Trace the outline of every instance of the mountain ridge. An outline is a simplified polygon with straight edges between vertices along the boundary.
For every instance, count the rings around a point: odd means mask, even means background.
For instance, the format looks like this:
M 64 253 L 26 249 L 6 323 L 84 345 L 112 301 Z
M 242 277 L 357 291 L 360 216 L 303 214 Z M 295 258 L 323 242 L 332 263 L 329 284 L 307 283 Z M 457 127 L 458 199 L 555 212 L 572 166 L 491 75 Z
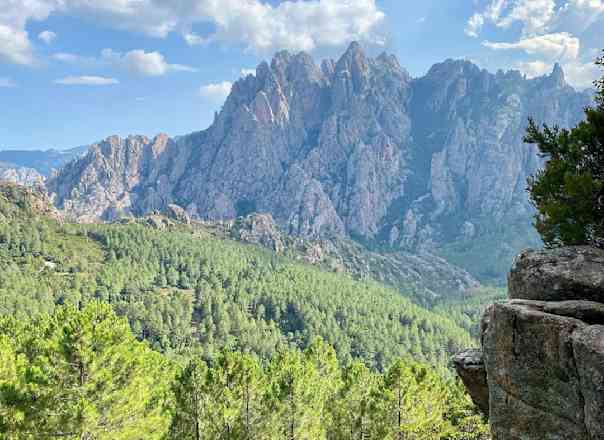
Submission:
M 517 71 L 490 73 L 467 61 L 449 60 L 435 65 L 422 78 L 412 78 L 394 56 L 367 57 L 359 44 L 353 43 L 339 60 L 324 60 L 319 66 L 309 54 L 278 52 L 270 63 L 262 62 L 254 74 L 238 80 L 210 128 L 174 140 L 163 134 L 152 139 L 139 136 L 124 138 L 112 137 L 91 147 L 87 155 L 63 167 L 47 184 L 57 204 L 81 221 L 113 220 L 124 215 L 143 215 L 177 203 L 192 217 L 208 220 L 230 219 L 254 212 L 270 212 L 279 226 L 289 234 L 315 238 L 331 234 L 348 236 L 370 246 L 417 251 L 460 253 L 454 246 L 472 247 L 482 235 L 501 242 L 494 256 L 511 260 L 520 245 L 532 244 L 538 240 L 529 227 L 532 210 L 524 190 L 526 178 L 538 169 L 540 160 L 535 149 L 521 143 L 528 115 L 540 121 L 567 127 L 577 123 L 590 99 L 588 92 L 577 92 L 565 82 L 563 70 L 557 65 L 551 75 L 528 80 Z M 515 228 L 527 237 L 508 247 L 505 235 Z M 484 276 L 496 270 L 487 266 L 477 275 Z

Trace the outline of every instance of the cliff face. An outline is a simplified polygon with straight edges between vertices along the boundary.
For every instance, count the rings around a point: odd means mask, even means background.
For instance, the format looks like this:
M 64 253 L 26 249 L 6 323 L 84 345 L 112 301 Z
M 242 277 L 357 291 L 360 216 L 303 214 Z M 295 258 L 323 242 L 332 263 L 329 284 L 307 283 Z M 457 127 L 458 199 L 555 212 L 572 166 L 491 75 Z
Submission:
M 474 350 L 460 354 L 455 360 L 459 373 L 476 402 L 489 416 L 494 440 L 528 440 L 557 439 L 592 440 L 604 438 L 604 251 L 587 247 L 572 247 L 557 250 L 524 252 L 516 259 L 509 278 L 510 302 L 492 305 L 485 313 L 482 324 L 482 353 Z
M 535 150 L 521 143 L 529 114 L 539 121 L 568 126 L 577 122 L 590 98 L 566 85 L 561 68 L 542 78 L 527 81 L 517 72 L 491 74 L 466 61 L 449 61 L 434 66 L 424 78 L 412 79 L 393 56 L 367 57 L 359 45 L 354 43 L 338 61 L 324 61 L 319 67 L 308 54 L 278 53 L 270 64 L 259 64 L 256 73 L 238 81 L 210 129 L 174 140 L 161 136 L 153 140 L 135 136 L 124 140 L 113 137 L 93 147 L 87 156 L 64 168 L 49 184 L 58 205 L 82 220 L 112 219 L 119 215 L 163 209 L 170 203 L 181 205 L 192 217 L 214 220 L 227 219 L 253 212 L 268 212 L 287 233 L 310 237 L 343 234 L 361 241 L 399 249 L 430 251 L 445 244 L 472 241 L 491 233 L 497 243 L 513 241 L 500 238 L 518 223 L 528 237 L 531 210 L 524 192 L 526 177 L 535 171 L 540 163 Z M 507 250 L 508 254 L 527 241 Z

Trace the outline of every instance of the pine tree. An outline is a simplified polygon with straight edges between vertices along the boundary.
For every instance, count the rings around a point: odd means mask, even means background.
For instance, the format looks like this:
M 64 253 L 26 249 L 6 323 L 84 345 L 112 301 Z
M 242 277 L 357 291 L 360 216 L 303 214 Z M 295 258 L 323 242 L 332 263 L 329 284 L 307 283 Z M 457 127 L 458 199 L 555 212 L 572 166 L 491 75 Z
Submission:
M 533 120 L 529 121 L 525 142 L 532 144 L 536 144 L 542 156 L 547 159 L 545 168 L 529 179 L 528 187 L 531 199 L 538 211 L 535 225 L 547 246 L 588 244 L 604 246 L 604 78 L 596 83 L 596 105 L 585 110 L 586 119 L 571 130 L 545 126 L 539 128 Z M 600 58 L 596 63 L 604 67 L 604 58 Z
M 175 440 L 201 440 L 205 438 L 204 434 L 207 427 L 207 423 L 206 419 L 209 408 L 209 401 L 207 391 L 207 366 L 205 362 L 195 355 L 189 362 L 182 372 L 178 375 L 173 386 L 174 402 L 173 416 L 170 431 L 171 438 Z

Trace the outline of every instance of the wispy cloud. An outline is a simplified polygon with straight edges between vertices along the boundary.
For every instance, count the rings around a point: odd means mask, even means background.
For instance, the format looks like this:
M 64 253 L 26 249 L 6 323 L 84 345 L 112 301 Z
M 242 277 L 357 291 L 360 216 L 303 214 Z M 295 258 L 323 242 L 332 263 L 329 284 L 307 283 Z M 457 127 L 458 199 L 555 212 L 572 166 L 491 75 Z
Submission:
M 487 41 L 483 42 L 483 46 L 496 50 L 521 50 L 532 55 L 538 55 L 557 60 L 573 60 L 578 58 L 580 49 L 580 40 L 569 33 L 558 33 L 548 34 L 520 39 L 519 41 L 510 43 L 504 42 L 491 42 Z
M 98 76 L 69 76 L 64 78 L 58 79 L 54 81 L 55 84 L 64 85 L 78 85 L 101 86 L 119 84 L 118 79 Z
M 118 52 L 111 49 L 104 49 L 98 58 L 81 56 L 81 55 L 69 53 L 55 53 L 51 57 L 57 61 L 89 67 L 105 67 L 109 66 L 128 71 L 136 75 L 149 76 L 162 76 L 170 72 L 196 72 L 199 70 L 189 65 L 168 63 L 163 55 L 157 51 L 149 52 L 140 49 L 134 50 L 124 53 Z

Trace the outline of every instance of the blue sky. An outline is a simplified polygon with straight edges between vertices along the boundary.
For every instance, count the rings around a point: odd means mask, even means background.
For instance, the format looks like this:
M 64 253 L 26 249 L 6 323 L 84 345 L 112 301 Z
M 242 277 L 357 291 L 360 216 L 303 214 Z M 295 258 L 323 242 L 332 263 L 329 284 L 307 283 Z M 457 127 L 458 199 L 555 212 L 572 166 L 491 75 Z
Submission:
M 305 50 L 318 57 L 337 57 L 353 39 L 361 41 L 371 53 L 385 51 L 395 54 L 414 77 L 424 74 L 431 65 L 447 58 L 466 58 L 490 70 L 516 68 L 531 76 L 549 73 L 554 62 L 562 63 L 570 83 L 581 88 L 589 86 L 599 73 L 591 63 L 604 44 L 604 0 L 316 0 L 294 1 L 239 0 L 0 0 L 0 148 L 67 148 L 90 143 L 114 134 L 179 135 L 207 128 L 234 80 L 280 49 Z

